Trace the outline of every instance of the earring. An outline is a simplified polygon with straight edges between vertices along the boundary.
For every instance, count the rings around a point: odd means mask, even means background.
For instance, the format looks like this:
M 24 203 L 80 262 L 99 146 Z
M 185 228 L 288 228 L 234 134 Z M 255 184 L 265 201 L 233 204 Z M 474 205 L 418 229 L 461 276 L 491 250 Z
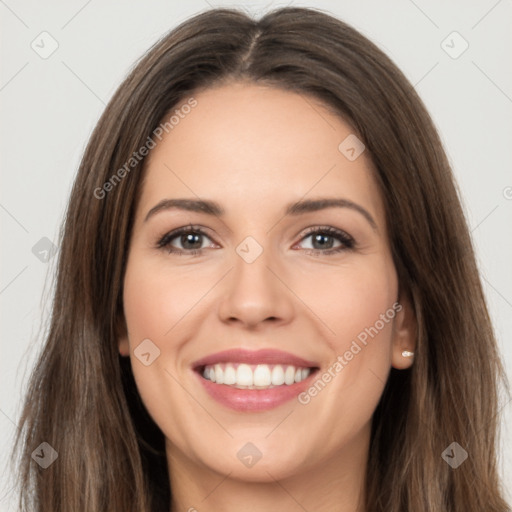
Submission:
M 403 351 L 402 352 L 402 356 L 405 357 L 412 357 L 414 356 L 414 352 L 410 352 L 410 351 L 405 350 Z

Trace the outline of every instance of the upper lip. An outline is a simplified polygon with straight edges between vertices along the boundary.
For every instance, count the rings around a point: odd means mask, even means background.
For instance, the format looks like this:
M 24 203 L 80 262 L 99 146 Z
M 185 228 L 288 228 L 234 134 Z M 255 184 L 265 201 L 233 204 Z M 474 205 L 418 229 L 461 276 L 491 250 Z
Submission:
M 283 351 L 272 349 L 263 349 L 255 351 L 240 349 L 231 349 L 212 354 L 204 357 L 196 361 L 191 365 L 195 368 L 204 367 L 204 366 L 230 362 L 236 363 L 257 364 L 274 364 L 289 365 L 297 367 L 307 368 L 318 367 L 317 363 L 313 362 Z

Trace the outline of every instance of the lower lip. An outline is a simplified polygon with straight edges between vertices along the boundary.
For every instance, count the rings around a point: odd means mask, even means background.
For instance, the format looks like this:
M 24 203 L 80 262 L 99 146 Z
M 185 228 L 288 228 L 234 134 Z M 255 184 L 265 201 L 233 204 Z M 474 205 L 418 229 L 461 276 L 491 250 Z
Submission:
M 203 377 L 196 371 L 194 372 L 209 395 L 224 406 L 238 411 L 249 412 L 269 410 L 279 406 L 293 399 L 311 385 L 311 380 L 317 372 L 313 370 L 306 379 L 300 382 L 289 385 L 284 385 L 262 390 L 252 389 L 240 389 L 221 384 L 217 384 Z

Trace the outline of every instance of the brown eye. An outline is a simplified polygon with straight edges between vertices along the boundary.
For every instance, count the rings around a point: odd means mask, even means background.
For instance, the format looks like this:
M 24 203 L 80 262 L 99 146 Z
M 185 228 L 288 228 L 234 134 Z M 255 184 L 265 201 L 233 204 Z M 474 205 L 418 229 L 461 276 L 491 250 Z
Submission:
M 205 247 L 203 247 L 205 239 L 211 240 L 201 229 L 191 226 L 187 226 L 168 233 L 161 238 L 157 243 L 158 248 L 164 249 L 170 253 L 173 253 L 187 255 L 195 255 L 200 254 Z
M 320 227 L 314 227 L 308 231 L 306 235 L 300 240 L 302 241 L 310 239 L 309 247 L 305 247 L 306 253 L 320 253 L 331 254 L 354 248 L 355 242 L 351 236 L 342 231 L 332 227 L 318 228 Z

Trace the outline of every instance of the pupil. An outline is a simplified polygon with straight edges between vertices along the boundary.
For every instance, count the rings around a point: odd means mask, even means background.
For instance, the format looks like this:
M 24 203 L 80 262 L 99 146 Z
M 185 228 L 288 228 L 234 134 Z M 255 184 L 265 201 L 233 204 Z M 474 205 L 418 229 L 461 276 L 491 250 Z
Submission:
M 326 248 L 326 246 L 329 246 L 330 249 L 332 245 L 332 241 L 331 239 L 331 244 L 325 243 L 324 244 L 326 238 L 332 238 L 328 235 L 318 234 L 314 237 L 314 243 L 316 242 L 320 242 L 320 248 Z
M 191 247 L 186 245 L 190 242 L 193 246 L 194 243 L 197 244 L 199 240 L 199 246 L 200 248 L 201 244 L 199 238 L 200 240 L 200 235 L 196 234 L 184 234 L 186 235 L 182 235 L 182 240 L 183 247 L 188 248 L 198 248 L 198 247 Z

